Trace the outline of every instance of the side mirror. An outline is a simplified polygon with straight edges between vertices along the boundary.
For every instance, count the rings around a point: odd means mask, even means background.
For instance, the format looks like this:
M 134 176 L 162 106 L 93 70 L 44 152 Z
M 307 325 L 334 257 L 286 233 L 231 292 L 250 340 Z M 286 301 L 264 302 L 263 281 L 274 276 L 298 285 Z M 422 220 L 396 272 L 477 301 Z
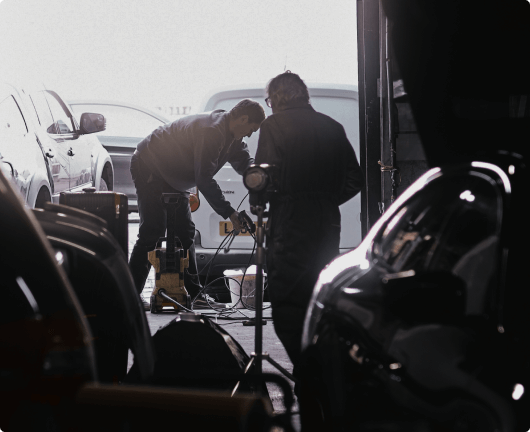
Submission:
M 95 113 L 82 113 L 80 120 L 80 127 L 83 134 L 89 134 L 104 131 L 106 128 L 106 121 L 105 117 L 101 114 Z
M 411 276 L 393 278 L 387 275 L 383 280 L 388 310 L 394 315 L 410 323 L 447 323 L 454 322 L 464 317 L 466 302 L 466 284 L 462 279 L 449 272 L 439 271 L 415 273 Z
M 15 172 L 13 167 L 11 163 L 7 161 L 1 160 L 2 158 L 0 154 L 0 168 L 4 174 L 7 178 L 14 178 L 15 176 Z

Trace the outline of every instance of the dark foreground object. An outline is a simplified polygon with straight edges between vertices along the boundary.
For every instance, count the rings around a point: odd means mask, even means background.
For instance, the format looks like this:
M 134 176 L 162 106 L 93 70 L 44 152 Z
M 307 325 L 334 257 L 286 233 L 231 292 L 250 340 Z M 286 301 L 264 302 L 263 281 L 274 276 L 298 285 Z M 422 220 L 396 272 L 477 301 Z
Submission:
M 128 255 L 128 200 L 127 195 L 110 191 L 106 192 L 96 192 L 94 188 L 86 188 L 83 193 L 63 192 L 60 195 L 59 203 L 83 210 L 93 214 L 105 220 L 107 224 L 107 228 L 112 234 L 120 245 L 127 258 Z
M 222 328 L 203 315 L 192 313 L 180 313 L 176 318 L 158 330 L 152 338 L 156 357 L 154 371 L 149 383 L 158 386 L 216 390 L 231 393 L 236 386 L 250 359 L 239 343 Z M 126 383 L 134 384 L 142 382 L 136 360 L 125 379 Z M 252 383 L 245 381 L 238 386 L 238 391 L 252 391 L 254 387 Z
M 81 389 L 76 398 L 79 422 L 77 430 L 84 432 L 98 431 L 127 432 L 144 432 L 148 430 L 178 430 L 244 432 L 268 431 L 272 425 L 270 411 L 265 400 L 253 395 L 236 395 L 232 397 L 221 392 L 138 386 L 108 386 L 88 385 Z
M 357 249 L 335 259 L 321 274 L 314 292 L 304 330 L 303 344 L 305 364 L 302 381 L 301 414 L 303 428 L 320 425 L 318 430 L 385 431 L 527 431 L 530 427 L 530 400 L 526 391 L 530 387 L 528 294 L 521 283 L 526 273 L 525 254 L 517 253 L 517 246 L 525 234 L 525 214 L 515 205 L 525 196 L 527 176 L 524 160 L 518 155 L 498 154 L 474 162 L 432 169 L 414 183 L 385 213 Z

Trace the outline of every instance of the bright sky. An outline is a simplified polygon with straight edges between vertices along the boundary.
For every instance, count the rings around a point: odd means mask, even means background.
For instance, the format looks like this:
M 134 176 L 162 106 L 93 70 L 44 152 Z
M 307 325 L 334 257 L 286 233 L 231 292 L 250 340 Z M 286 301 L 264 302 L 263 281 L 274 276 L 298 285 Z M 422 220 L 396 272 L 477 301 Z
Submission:
M 121 100 L 150 107 L 170 104 L 191 107 L 195 113 L 199 104 L 210 89 L 230 85 L 266 82 L 286 68 L 297 73 L 307 82 L 357 84 L 356 0 L 350 0 L 97 0 L 0 0 L 0 79 L 25 76 L 42 81 L 48 88 L 57 90 L 66 99 L 88 98 Z

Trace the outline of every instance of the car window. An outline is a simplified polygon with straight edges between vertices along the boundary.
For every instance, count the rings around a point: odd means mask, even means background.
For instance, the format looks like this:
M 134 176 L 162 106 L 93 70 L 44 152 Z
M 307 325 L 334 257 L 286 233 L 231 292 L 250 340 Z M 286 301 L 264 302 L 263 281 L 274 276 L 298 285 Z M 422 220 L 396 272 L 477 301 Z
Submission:
M 74 112 L 79 118 L 82 113 L 87 112 L 103 114 L 106 119 L 106 130 L 95 135 L 132 137 L 139 137 L 144 138 L 160 126 L 164 124 L 164 122 L 142 111 L 136 109 L 114 105 L 92 104 L 72 104 L 71 107 Z
M 15 100 L 12 96 L 9 96 L 0 103 L 0 134 L 5 135 L 23 135 L 28 132 L 25 120 Z
M 473 248 L 490 237 L 498 234 L 498 193 L 495 187 L 481 177 L 470 176 L 437 179 L 411 198 L 388 222 L 380 238 L 375 242 L 374 253 L 395 271 L 416 270 L 440 270 L 451 271 L 461 258 Z
M 67 114 L 55 96 L 48 92 L 45 93 L 54 122 L 54 126 L 50 127 L 48 131 L 49 133 L 62 134 L 70 134 L 74 132 L 71 118 Z M 52 131 L 55 127 L 55 132 Z
M 487 287 L 497 265 L 497 250 L 500 226 L 500 216 L 501 198 L 497 187 L 482 177 L 467 175 L 449 178 L 443 177 L 435 180 L 414 196 L 392 217 L 382 229 L 382 233 L 374 243 L 373 251 L 378 263 L 392 272 L 412 271 L 444 271 L 452 273 L 466 281 L 469 299 L 480 295 Z M 470 301 L 469 305 L 476 305 L 477 301 Z
M 40 124 L 47 130 L 54 131 L 49 133 L 55 133 L 55 127 L 53 118 L 50 110 L 49 105 L 43 92 L 37 92 L 30 95 L 33 105 L 37 114 L 38 119 Z

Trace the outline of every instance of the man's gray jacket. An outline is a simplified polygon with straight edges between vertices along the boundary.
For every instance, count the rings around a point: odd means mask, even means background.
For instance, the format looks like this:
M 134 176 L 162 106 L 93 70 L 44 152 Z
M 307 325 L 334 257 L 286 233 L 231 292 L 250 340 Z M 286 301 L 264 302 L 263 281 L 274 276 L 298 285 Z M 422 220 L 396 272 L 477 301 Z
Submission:
M 158 128 L 138 144 L 137 151 L 140 157 L 154 174 L 162 179 L 175 189 L 184 192 L 196 186 L 216 212 L 226 219 L 235 211 L 229 202 L 225 199 L 219 186 L 213 177 L 222 167 L 228 161 L 241 176 L 254 160 L 250 155 L 247 145 L 241 140 L 235 140 L 229 129 L 230 114 L 222 110 L 186 116 Z

